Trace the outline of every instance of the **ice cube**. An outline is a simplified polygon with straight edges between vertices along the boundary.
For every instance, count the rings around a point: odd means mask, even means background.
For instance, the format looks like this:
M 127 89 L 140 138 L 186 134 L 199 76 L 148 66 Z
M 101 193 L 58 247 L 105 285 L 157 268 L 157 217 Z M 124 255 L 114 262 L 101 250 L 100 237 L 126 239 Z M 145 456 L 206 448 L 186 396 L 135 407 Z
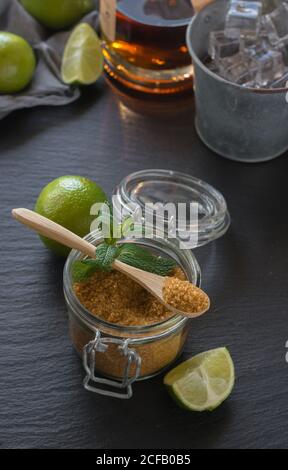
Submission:
M 220 59 L 234 55 L 238 53 L 240 49 L 240 42 L 239 38 L 231 39 L 233 38 L 227 38 L 224 31 L 216 31 L 210 33 L 209 50 L 209 54 L 211 58 L 217 62 Z
M 268 51 L 264 49 L 251 56 L 251 65 L 253 69 L 257 68 L 256 79 L 256 84 L 260 87 L 266 87 L 273 82 L 282 77 L 285 73 L 285 66 L 282 53 L 278 51 L 270 49 Z
M 234 83 L 249 86 L 248 84 L 254 83 L 257 71 L 257 67 L 252 63 L 251 58 L 244 54 L 240 53 L 233 56 L 225 58 L 219 61 L 219 72 L 222 77 Z
M 288 66 L 288 43 L 280 42 L 276 47 L 275 45 L 275 49 L 282 53 L 285 65 Z
M 216 74 L 219 74 L 219 70 L 218 66 L 216 62 L 212 60 L 207 60 L 205 63 L 206 67 L 212 72 Z
M 261 22 L 262 24 L 262 31 L 266 31 L 267 37 L 268 35 L 269 40 L 272 45 L 276 45 L 280 42 L 288 42 L 288 3 L 284 2 L 279 5 L 279 7 L 271 13 L 263 17 Z
M 269 43 L 268 38 L 264 37 L 253 38 L 245 36 L 240 37 L 240 51 L 244 53 L 248 53 L 249 55 L 253 55 L 257 54 L 262 51 L 271 49 L 271 45 Z
M 288 0 L 261 0 L 262 2 L 262 8 L 263 14 L 266 14 L 271 12 L 276 9 L 279 5 L 279 2 L 284 1 L 288 1 Z
M 278 36 L 277 32 L 272 21 L 271 20 L 270 15 L 267 15 L 262 17 L 261 22 L 261 26 L 259 36 L 268 39 L 271 45 L 272 46 L 276 46 L 279 41 L 280 40 Z
M 288 70 L 286 70 L 286 73 L 279 79 L 278 79 L 271 83 L 271 88 L 288 88 Z
M 257 37 L 260 31 L 262 11 L 262 3 L 258 1 L 244 1 L 232 0 L 231 4 L 226 17 L 226 22 L 225 33 L 228 37 L 232 38 L 236 38 L 241 35 L 248 36 Z

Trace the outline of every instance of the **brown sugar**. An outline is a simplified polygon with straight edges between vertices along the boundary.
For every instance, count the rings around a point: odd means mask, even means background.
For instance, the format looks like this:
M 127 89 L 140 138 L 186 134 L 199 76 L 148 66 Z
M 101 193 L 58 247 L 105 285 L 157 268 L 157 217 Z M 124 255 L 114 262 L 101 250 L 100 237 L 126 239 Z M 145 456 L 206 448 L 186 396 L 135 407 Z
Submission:
M 139 338 L 138 342 L 133 344 L 133 348 L 141 358 L 141 370 L 140 377 L 145 377 L 152 376 L 163 370 L 176 359 L 181 353 L 189 331 L 189 323 L 185 323 L 181 328 L 165 337 L 146 341 L 144 334 L 143 339 Z M 96 352 L 96 372 L 106 376 L 115 378 L 122 379 L 125 373 L 125 368 L 128 360 L 120 353 L 118 344 L 111 344 L 105 353 Z M 75 348 L 81 356 L 84 346 L 95 338 L 95 333 L 90 331 L 83 326 L 80 325 L 78 321 L 71 319 L 70 324 L 70 335 Z M 133 364 L 129 375 L 132 376 L 135 372 L 135 367 Z M 125 338 L 129 337 L 128 333 Z
M 110 272 L 95 272 L 87 281 L 74 284 L 74 291 L 81 304 L 94 315 L 110 323 L 117 324 L 121 326 L 142 326 L 161 322 L 171 317 L 174 314 L 137 283 L 118 271 L 112 271 Z M 173 276 L 177 276 L 177 279 L 185 279 L 185 275 L 180 268 L 176 268 L 173 272 Z
M 167 277 L 165 280 L 163 290 L 163 296 L 166 303 L 179 310 L 186 313 L 199 313 L 205 311 L 209 309 L 209 300 L 208 296 L 197 287 L 192 284 L 186 280 L 186 281 L 181 280 L 176 277 Z
M 174 315 L 143 288 L 120 272 L 113 271 L 108 273 L 98 272 L 86 281 L 74 284 L 74 291 L 81 304 L 96 317 L 121 327 L 130 326 L 143 326 L 152 325 L 167 320 Z M 141 359 L 141 378 L 152 376 L 163 370 L 180 355 L 187 337 L 190 323 L 186 321 L 174 330 L 162 336 L 167 331 L 164 325 L 157 339 L 152 337 L 153 333 L 144 332 L 137 335 L 137 340 L 133 342 L 133 348 Z M 121 380 L 125 374 L 127 359 L 120 353 L 118 344 L 111 344 L 104 354 L 97 351 L 95 356 L 96 362 L 96 372 L 108 377 L 116 378 Z M 70 322 L 70 333 L 74 346 L 80 355 L 85 345 L 94 339 L 96 334 L 72 316 Z M 171 275 L 185 281 L 186 277 L 181 268 L 176 268 Z M 122 333 L 120 329 L 117 333 L 119 338 L 127 339 L 135 337 L 131 334 L 125 329 Z M 129 376 L 133 376 L 136 367 L 132 365 Z M 101 331 L 102 336 L 106 334 Z

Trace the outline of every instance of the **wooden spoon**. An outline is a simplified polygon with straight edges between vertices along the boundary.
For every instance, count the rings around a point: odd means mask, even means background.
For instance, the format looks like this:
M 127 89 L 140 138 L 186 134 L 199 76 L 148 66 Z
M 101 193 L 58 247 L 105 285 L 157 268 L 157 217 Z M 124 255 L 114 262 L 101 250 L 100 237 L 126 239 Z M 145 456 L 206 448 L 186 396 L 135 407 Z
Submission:
M 39 233 L 41 235 L 47 237 L 72 249 L 77 250 L 91 258 L 96 258 L 96 247 L 92 244 L 73 233 L 62 226 L 28 209 L 20 208 L 12 211 L 13 217 L 23 224 Z M 179 314 L 191 318 L 195 318 L 201 316 L 209 310 L 210 306 L 210 298 L 201 290 L 194 286 L 192 287 L 205 299 L 205 309 L 200 311 L 184 312 L 173 307 L 165 302 L 163 295 L 163 289 L 167 278 L 144 271 L 115 260 L 113 265 L 113 269 L 117 270 L 131 278 L 152 294 L 156 298 L 170 310 L 172 310 L 175 314 Z

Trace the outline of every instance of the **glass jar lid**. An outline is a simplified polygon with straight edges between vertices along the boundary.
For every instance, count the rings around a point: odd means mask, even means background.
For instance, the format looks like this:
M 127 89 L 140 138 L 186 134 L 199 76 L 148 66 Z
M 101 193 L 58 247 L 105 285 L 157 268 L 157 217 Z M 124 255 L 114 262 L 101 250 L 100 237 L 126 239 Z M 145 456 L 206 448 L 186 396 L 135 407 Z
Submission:
M 164 170 L 158 170 L 152 169 L 137 172 L 129 175 L 123 179 L 119 185 L 115 188 L 113 195 L 117 202 L 127 214 L 133 214 L 140 208 L 142 214 L 147 214 L 147 210 L 153 206 L 154 215 L 157 213 L 157 207 L 162 206 L 161 212 L 166 228 L 176 227 L 177 235 L 182 238 L 184 231 L 193 239 L 198 240 L 195 246 L 199 247 L 207 244 L 219 238 L 225 234 L 230 225 L 230 217 L 225 199 L 220 192 L 207 183 L 201 180 L 184 173 Z M 187 216 L 184 228 L 182 223 L 178 223 L 178 210 L 174 219 L 168 211 L 163 211 L 163 205 L 172 204 L 178 207 L 186 205 L 187 211 Z M 188 211 L 192 204 L 197 208 L 198 218 L 197 223 L 190 218 L 192 212 Z

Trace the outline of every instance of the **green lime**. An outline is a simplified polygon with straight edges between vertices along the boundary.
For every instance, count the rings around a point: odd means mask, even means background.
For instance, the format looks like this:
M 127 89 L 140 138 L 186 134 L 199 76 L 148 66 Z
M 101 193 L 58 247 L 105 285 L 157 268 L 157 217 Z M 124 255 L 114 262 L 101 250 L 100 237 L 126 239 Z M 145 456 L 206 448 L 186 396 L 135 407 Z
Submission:
M 220 348 L 200 354 L 186 361 L 175 368 L 166 375 L 164 379 L 164 383 L 168 388 L 173 397 L 180 405 L 189 410 L 194 411 L 212 411 L 222 404 L 226 400 L 233 390 L 235 379 L 234 365 L 229 352 L 226 348 Z
M 93 0 L 20 0 L 25 9 L 34 17 L 45 26 L 54 29 L 62 29 L 67 28 L 79 21 L 82 17 L 93 9 L 94 5 Z
M 90 215 L 91 207 L 96 203 L 106 202 L 107 198 L 104 192 L 95 182 L 80 176 L 63 176 L 49 183 L 42 191 L 36 203 L 35 210 L 38 213 L 63 226 L 81 237 L 83 237 L 89 233 L 91 224 L 96 217 Z M 45 245 L 57 254 L 63 256 L 67 256 L 70 250 L 62 245 L 44 237 L 41 237 Z
M 101 46 L 101 42 L 97 34 L 89 24 L 83 23 L 76 27 L 70 36 L 65 49 L 62 64 L 62 68 L 61 72 L 63 81 L 68 84 L 76 84 L 87 85 L 95 83 L 102 73 L 104 60 Z
M 34 53 L 28 42 L 21 37 L 11 33 L 5 32 L 0 32 L 0 93 L 10 94 L 18 92 L 25 88 L 31 81 L 36 67 L 36 61 Z

